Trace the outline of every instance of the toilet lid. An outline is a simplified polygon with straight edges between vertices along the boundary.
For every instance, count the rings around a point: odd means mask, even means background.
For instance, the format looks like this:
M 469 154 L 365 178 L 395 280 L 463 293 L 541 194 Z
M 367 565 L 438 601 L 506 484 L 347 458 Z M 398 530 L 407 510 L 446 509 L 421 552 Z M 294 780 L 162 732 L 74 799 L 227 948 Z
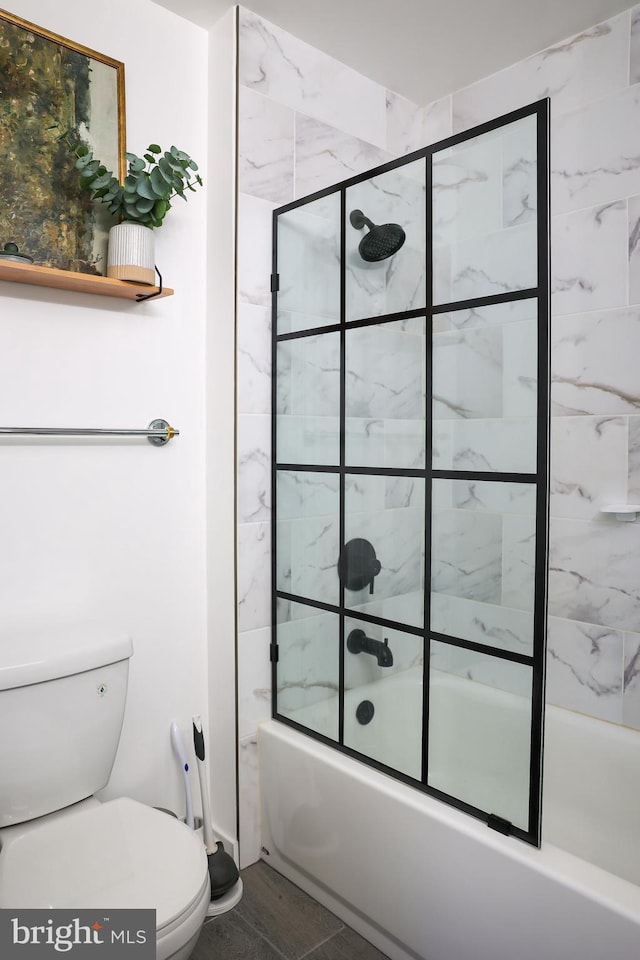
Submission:
M 156 930 L 173 922 L 201 896 L 204 881 L 208 876 L 206 852 L 200 838 L 178 820 L 129 798 L 120 798 L 52 820 L 45 818 L 3 849 L 0 859 L 0 905 L 11 908 L 59 908 L 80 909 L 103 908 L 156 908 Z

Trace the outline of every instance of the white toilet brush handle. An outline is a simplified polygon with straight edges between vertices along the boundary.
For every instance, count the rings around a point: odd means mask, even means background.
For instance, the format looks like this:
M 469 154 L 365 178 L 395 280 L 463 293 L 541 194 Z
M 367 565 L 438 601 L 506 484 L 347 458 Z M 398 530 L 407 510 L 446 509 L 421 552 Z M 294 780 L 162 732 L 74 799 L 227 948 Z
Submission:
M 204 739 L 200 715 L 192 718 L 193 722 L 194 750 L 196 754 L 202 801 L 203 831 L 205 847 L 208 853 L 215 853 L 217 849 L 212 829 L 210 803 L 207 774 Z
M 184 743 L 181 732 L 175 720 L 173 720 L 171 724 L 170 732 L 172 747 L 181 765 L 185 792 L 185 808 L 186 806 L 185 819 L 186 825 L 191 829 L 195 829 L 191 791 L 189 777 L 189 768 Z

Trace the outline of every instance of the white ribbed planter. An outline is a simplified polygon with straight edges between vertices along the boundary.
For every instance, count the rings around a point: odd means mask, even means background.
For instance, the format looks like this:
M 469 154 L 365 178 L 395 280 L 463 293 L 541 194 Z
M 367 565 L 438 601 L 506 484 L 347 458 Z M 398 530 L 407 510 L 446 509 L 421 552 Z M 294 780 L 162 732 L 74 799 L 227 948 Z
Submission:
M 153 285 L 155 284 L 154 234 L 152 228 L 133 222 L 125 221 L 112 227 L 109 233 L 107 271 L 107 277 Z

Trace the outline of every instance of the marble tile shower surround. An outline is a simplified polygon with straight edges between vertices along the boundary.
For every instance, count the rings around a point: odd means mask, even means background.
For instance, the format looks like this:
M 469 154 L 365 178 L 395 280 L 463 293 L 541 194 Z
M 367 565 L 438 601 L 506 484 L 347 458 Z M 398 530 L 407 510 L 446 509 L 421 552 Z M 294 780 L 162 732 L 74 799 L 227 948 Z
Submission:
M 640 503 L 640 391 L 637 369 L 640 321 L 640 85 L 640 7 L 635 7 L 474 85 L 421 108 L 361 77 L 242 8 L 240 34 L 238 424 L 240 458 L 239 551 L 240 705 L 241 752 L 243 858 L 247 863 L 259 856 L 256 804 L 249 796 L 255 776 L 255 738 L 249 729 L 270 711 L 263 684 L 246 658 L 267 655 L 266 647 L 253 643 L 270 621 L 268 549 L 269 483 L 270 433 L 270 337 L 268 308 L 272 209 L 287 201 L 545 96 L 551 97 L 552 272 L 553 276 L 552 379 L 551 551 L 548 692 L 550 701 L 640 729 L 640 629 L 637 594 L 640 523 L 621 525 L 598 514 L 600 504 L 629 497 Z M 521 650 L 530 636 L 530 613 L 472 599 L 438 595 L 434 607 L 456 633 Z M 434 427 L 434 449 L 442 464 L 479 462 L 463 455 L 472 439 L 495 470 L 520 434 L 503 423 L 500 436 L 479 416 L 456 416 L 451 411 Z M 503 409 L 529 410 L 535 378 L 521 334 L 532 317 L 519 314 L 499 321 L 503 370 L 520 370 L 503 389 Z M 499 361 L 499 341 L 481 310 L 437 317 L 436 333 L 480 330 L 480 340 L 458 340 L 458 347 L 489 369 Z M 527 171 L 514 163 L 505 215 L 515 229 L 520 214 L 527 215 Z M 354 449 L 367 450 L 370 436 L 381 433 L 379 418 L 353 418 Z M 477 412 L 500 401 L 495 392 L 485 398 L 469 382 L 464 404 Z M 388 505 L 405 506 L 406 488 L 386 491 Z M 396 596 L 374 601 L 392 619 Z M 385 420 L 399 430 L 413 431 L 412 421 Z M 400 601 L 419 610 L 421 591 Z M 442 283 L 449 283 L 451 264 L 442 256 Z M 285 604 L 284 617 L 295 622 Z M 447 668 L 466 670 L 464 662 Z

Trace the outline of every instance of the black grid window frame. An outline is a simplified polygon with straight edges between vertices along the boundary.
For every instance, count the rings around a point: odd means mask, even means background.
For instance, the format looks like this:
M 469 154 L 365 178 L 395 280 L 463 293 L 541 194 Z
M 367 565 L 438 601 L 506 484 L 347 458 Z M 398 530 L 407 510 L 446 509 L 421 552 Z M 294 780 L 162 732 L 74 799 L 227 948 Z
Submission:
M 549 99 L 544 99 L 282 206 L 273 211 L 272 298 L 272 544 L 271 563 L 272 585 L 272 714 L 273 718 L 368 765 L 534 846 L 541 845 L 541 822 L 547 597 L 549 443 L 550 300 L 549 281 Z M 418 477 L 424 480 L 425 512 L 424 561 L 425 567 L 423 628 L 353 610 L 345 605 L 345 587 L 339 582 L 337 605 L 277 590 L 277 479 L 280 471 L 331 473 L 340 476 L 339 523 L 341 550 L 345 542 L 345 478 L 350 475 Z M 433 318 L 440 314 L 526 299 L 538 301 L 537 463 L 535 473 L 519 473 L 432 469 L 432 398 Z M 528 484 L 536 487 L 536 538 L 533 652 L 530 656 L 430 631 L 431 494 L 433 479 L 472 480 Z M 434 154 L 530 116 L 537 118 L 537 286 L 527 289 L 434 305 L 431 239 L 433 229 L 432 176 Z M 428 744 L 430 645 L 431 639 L 532 668 L 529 800 L 529 824 L 526 830 L 428 785 Z M 425 469 L 359 467 L 346 464 L 345 425 L 346 394 L 345 371 L 346 335 L 350 329 L 375 326 L 415 317 L 425 317 L 427 379 L 425 427 Z M 346 320 L 346 200 L 348 188 L 421 159 L 425 160 L 426 307 L 350 321 Z M 344 742 L 344 622 L 346 617 L 396 630 L 422 639 L 424 656 L 422 755 L 422 774 L 420 781 L 348 747 Z M 340 334 L 340 452 L 338 465 L 283 463 L 277 461 L 277 357 L 279 342 L 316 336 L 328 333 Z M 340 196 L 340 319 L 337 323 L 279 334 L 277 326 L 278 274 L 278 217 L 337 192 Z M 278 712 L 277 695 L 278 644 L 278 599 L 336 614 L 339 618 L 339 695 L 338 740 L 331 739 Z

